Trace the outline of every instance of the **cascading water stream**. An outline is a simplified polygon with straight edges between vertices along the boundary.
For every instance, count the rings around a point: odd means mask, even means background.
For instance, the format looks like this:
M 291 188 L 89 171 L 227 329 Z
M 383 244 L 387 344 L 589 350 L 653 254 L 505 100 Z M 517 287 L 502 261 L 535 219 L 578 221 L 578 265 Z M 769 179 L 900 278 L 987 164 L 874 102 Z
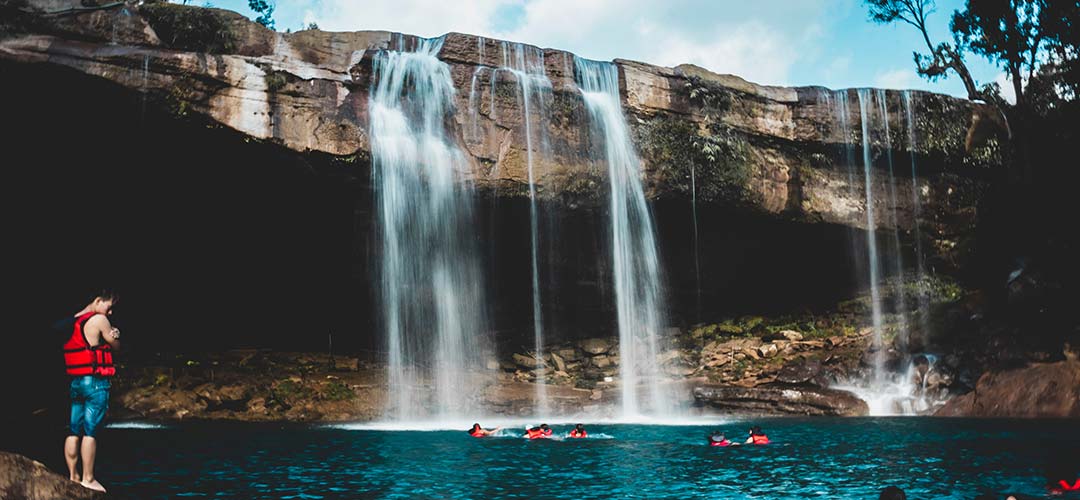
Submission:
M 534 172 L 534 145 L 532 129 L 532 100 L 537 99 L 542 115 L 545 108 L 543 93 L 551 91 L 551 84 L 545 73 L 544 67 L 543 52 L 539 49 L 516 43 L 512 45 L 502 41 L 504 68 L 499 68 L 507 71 L 514 76 L 519 85 L 519 96 L 522 102 L 530 208 L 530 244 L 533 326 L 536 363 L 536 411 L 538 415 L 546 415 L 549 411 L 546 386 L 542 379 L 544 354 L 544 325 L 542 312 L 538 247 L 539 243 L 539 231 L 536 186 Z
M 915 243 L 916 259 L 916 275 L 918 286 L 918 313 L 922 336 L 928 335 L 930 330 L 929 312 L 930 308 L 929 295 L 923 288 L 927 282 L 920 226 L 921 208 L 921 201 L 918 183 L 916 157 L 916 138 L 914 112 L 911 92 L 906 90 L 902 93 L 911 162 L 911 188 L 913 219 L 913 231 Z
M 661 389 L 661 373 L 657 364 L 664 310 L 659 262 L 653 224 L 640 179 L 640 161 L 634 149 L 622 109 L 618 83 L 618 68 L 612 63 L 575 58 L 576 77 L 594 130 L 604 138 L 604 159 L 607 163 L 610 188 L 610 225 L 619 345 L 622 409 L 624 417 L 638 417 L 647 409 L 656 414 L 668 414 L 672 408 L 668 397 Z M 647 384 L 648 400 L 640 402 L 637 391 L 640 383 Z
M 889 176 L 888 189 L 888 224 L 893 228 L 891 269 L 894 277 L 892 294 L 897 321 L 897 332 L 895 344 L 903 354 L 907 352 L 909 331 L 907 314 L 908 310 L 903 287 L 904 281 L 904 264 L 902 248 L 900 237 L 900 226 L 897 213 L 899 201 L 894 170 L 892 147 L 886 91 L 878 88 L 875 92 L 878 105 L 879 116 L 882 122 L 885 146 L 885 153 Z
M 700 268 L 699 245 L 698 220 L 696 197 L 696 177 L 694 165 L 691 164 L 690 174 L 691 184 L 692 229 L 693 235 L 692 240 L 694 259 L 695 281 L 695 312 L 697 321 L 701 321 L 701 309 L 702 305 L 701 298 L 701 287 Z
M 867 89 L 858 89 L 857 93 L 860 112 L 863 158 L 868 248 L 872 322 L 873 326 L 873 342 L 876 349 L 873 356 L 874 370 L 874 386 L 881 386 L 884 382 L 885 369 L 884 364 L 885 349 L 883 339 L 883 322 L 879 284 L 879 272 L 878 251 L 876 235 L 876 223 L 871 150 L 869 134 L 868 103 L 870 97 Z
M 370 130 L 375 204 L 380 224 L 380 297 L 383 325 L 387 337 L 389 386 L 395 415 L 400 421 L 435 416 L 440 418 L 472 412 L 469 392 L 462 387 L 479 387 L 469 383 L 475 369 L 482 366 L 488 345 L 480 332 L 486 331 L 481 275 L 472 230 L 474 226 L 470 187 L 461 176 L 470 166 L 445 127 L 452 109 L 454 89 L 448 66 L 436 58 L 443 40 L 419 40 L 412 51 L 381 51 L 373 57 L 373 77 L 369 100 Z M 396 46 L 402 50 L 404 43 L 399 36 Z

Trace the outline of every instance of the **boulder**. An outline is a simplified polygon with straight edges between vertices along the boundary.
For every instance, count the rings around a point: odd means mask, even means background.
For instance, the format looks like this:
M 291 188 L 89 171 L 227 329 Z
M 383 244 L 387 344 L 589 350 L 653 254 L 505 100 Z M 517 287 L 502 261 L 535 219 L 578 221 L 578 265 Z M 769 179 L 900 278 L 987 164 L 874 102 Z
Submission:
M 764 344 L 756 349 L 756 353 L 762 358 L 770 358 L 778 354 L 779 350 L 776 344 L 772 343 Z
M 841 390 L 783 384 L 771 384 L 754 387 L 744 387 L 724 385 L 706 385 L 695 387 L 693 393 L 696 403 L 700 406 L 707 406 L 727 413 L 749 415 L 802 415 L 825 416 L 863 416 L 869 413 L 868 405 L 852 393 Z
M 800 333 L 796 331 L 792 330 L 785 330 L 778 332 L 781 337 L 790 341 L 799 341 L 803 340 L 804 336 Z
M 560 355 L 553 351 L 549 354 L 555 366 L 558 371 L 566 372 L 567 370 L 566 364 L 564 360 Z
M 591 338 L 580 341 L 579 344 L 580 348 L 587 353 L 594 356 L 604 354 L 610 351 L 612 344 L 610 340 L 602 338 Z
M 805 360 L 798 363 L 788 364 L 784 366 L 777 372 L 776 381 L 778 382 L 796 385 L 808 385 L 822 387 L 828 387 L 828 381 L 823 368 L 820 362 L 815 360 Z
M 535 369 L 543 365 L 543 364 L 540 360 L 533 356 L 516 353 L 511 356 L 516 365 L 530 370 Z
M 569 362 L 573 362 L 578 361 L 582 359 L 580 352 L 576 349 L 572 347 L 563 348 L 552 350 L 552 354 L 558 355 L 560 357 L 565 361 Z
M 50 470 L 43 464 L 18 454 L 0 451 L 0 499 L 37 500 L 59 500 L 102 499 L 106 496 L 86 488 Z
M 603 355 L 593 356 L 592 361 L 595 367 L 603 369 L 608 367 L 613 364 L 611 358 Z
M 952 399 L 936 412 L 934 416 L 979 417 L 1073 418 L 1080 417 L 1080 362 L 1063 361 L 1055 363 L 1035 364 L 1024 368 L 995 372 L 986 372 L 979 378 L 973 391 Z

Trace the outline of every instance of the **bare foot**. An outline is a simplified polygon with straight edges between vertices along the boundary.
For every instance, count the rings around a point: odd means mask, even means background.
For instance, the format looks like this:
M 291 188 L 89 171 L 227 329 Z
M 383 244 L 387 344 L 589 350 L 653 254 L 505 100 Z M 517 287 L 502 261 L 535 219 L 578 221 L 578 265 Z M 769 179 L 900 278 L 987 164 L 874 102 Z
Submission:
M 69 479 L 74 482 L 81 482 L 81 478 L 79 476 L 75 475 L 71 476 L 70 475 Z
M 102 493 L 106 492 L 105 488 L 95 479 L 89 482 L 82 481 L 80 484 L 85 487 L 93 490 L 102 492 Z

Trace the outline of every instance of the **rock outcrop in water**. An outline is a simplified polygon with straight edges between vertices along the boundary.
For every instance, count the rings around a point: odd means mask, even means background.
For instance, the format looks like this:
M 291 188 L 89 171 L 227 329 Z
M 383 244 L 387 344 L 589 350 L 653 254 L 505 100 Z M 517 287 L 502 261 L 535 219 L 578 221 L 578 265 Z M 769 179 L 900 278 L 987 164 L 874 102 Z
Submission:
M 972 392 L 953 398 L 934 415 L 941 416 L 1049 418 L 1080 418 L 1080 361 L 1063 361 L 1054 363 L 1036 364 L 1028 367 L 1009 370 L 987 372 L 981 376 Z
M 840 390 L 820 388 L 791 384 L 772 384 L 767 386 L 749 387 L 709 385 L 694 388 L 694 396 L 698 403 L 731 414 L 754 415 L 791 414 L 817 416 L 866 416 L 869 411 L 868 404 L 849 392 Z
M 3 6 L 9 18 L 0 28 L 0 60 L 65 66 L 150 95 L 180 114 L 198 114 L 256 139 L 272 141 L 295 151 L 368 156 L 368 105 L 372 57 L 379 50 L 415 47 L 416 37 L 386 32 L 332 33 L 312 30 L 290 33 L 271 32 L 235 13 L 223 10 L 158 3 L 140 5 L 114 3 L 102 8 L 84 8 L 75 0 L 6 1 Z M 617 59 L 623 104 L 643 160 L 649 198 L 688 198 L 728 205 L 787 219 L 865 227 L 865 201 L 852 196 L 861 189 L 850 189 L 841 145 L 861 142 L 860 136 L 841 137 L 826 89 L 762 86 L 688 65 L 666 68 Z M 979 197 L 985 170 L 1002 162 L 997 147 L 997 120 L 988 107 L 924 91 L 912 93 L 919 141 L 914 151 L 905 139 L 900 93 L 887 91 L 895 154 L 919 156 L 918 195 L 931 237 L 950 239 L 972 221 L 967 211 Z M 438 57 L 449 65 L 457 90 L 453 128 L 471 163 L 471 178 L 479 188 L 517 198 L 528 194 L 523 112 L 513 72 L 499 70 L 516 44 L 451 32 L 445 36 Z M 551 86 L 542 123 L 552 154 L 535 159 L 535 181 L 538 197 L 596 205 L 602 192 L 604 172 L 592 158 L 583 101 L 574 83 L 573 55 L 561 50 L 528 48 L 541 56 Z M 912 223 L 912 195 L 904 192 L 894 224 L 910 230 Z M 696 192 L 691 193 L 691 170 L 696 170 Z M 882 180 L 874 189 L 886 190 Z M 874 143 L 876 153 L 885 145 Z
M 106 498 L 104 494 L 99 494 L 72 481 L 48 469 L 45 465 L 18 454 L 0 451 L 0 498 L 26 500 L 69 500 Z

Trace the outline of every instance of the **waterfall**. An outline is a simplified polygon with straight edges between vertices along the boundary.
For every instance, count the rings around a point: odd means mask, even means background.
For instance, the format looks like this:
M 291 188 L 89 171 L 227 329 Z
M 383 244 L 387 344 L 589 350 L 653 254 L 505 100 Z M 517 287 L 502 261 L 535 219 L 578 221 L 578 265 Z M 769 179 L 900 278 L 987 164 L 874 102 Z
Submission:
M 539 416 L 549 412 L 546 385 L 543 380 L 544 366 L 544 327 L 542 311 L 538 247 L 539 243 L 539 231 L 536 187 L 534 169 L 533 110 L 537 108 L 532 101 L 536 100 L 539 107 L 539 117 L 544 119 L 546 110 L 544 92 L 551 92 L 551 83 L 545 72 L 543 50 L 518 43 L 509 44 L 502 41 L 503 69 L 514 76 L 519 86 L 519 95 L 523 116 L 529 196 L 531 277 L 534 344 L 536 363 L 535 375 L 536 389 L 536 411 Z M 543 132 L 546 121 L 540 119 L 540 130 Z
M 699 245 L 698 219 L 696 197 L 696 182 L 695 167 L 691 163 L 690 168 L 691 192 L 692 226 L 692 240 L 694 260 L 695 278 L 695 305 L 696 321 L 701 321 L 701 291 L 700 268 Z
M 913 219 L 913 230 L 916 254 L 916 272 L 918 296 L 918 311 L 921 333 L 924 337 L 929 334 L 930 328 L 929 316 L 930 312 L 929 295 L 924 288 L 927 283 L 920 226 L 921 208 L 920 192 L 917 179 L 916 148 L 916 138 L 914 112 L 911 91 L 906 90 L 902 93 L 911 162 L 911 188 Z
M 662 414 L 671 409 L 668 396 L 661 392 L 661 375 L 657 361 L 664 310 L 659 262 L 652 219 L 641 182 L 641 163 L 635 151 L 622 109 L 618 83 L 618 69 L 615 64 L 575 58 L 576 77 L 589 115 L 592 130 L 604 138 L 604 159 L 607 164 L 610 189 L 610 231 L 619 341 L 622 411 L 624 417 L 640 416 L 645 409 Z M 639 383 L 645 383 L 648 390 L 648 401 L 639 401 L 637 390 Z
M 477 386 L 468 382 L 475 369 L 482 366 L 488 346 L 480 332 L 486 332 L 482 283 L 475 242 L 471 187 L 461 179 L 470 165 L 445 126 L 452 111 L 454 88 L 448 66 L 437 59 L 442 39 L 418 40 L 413 51 L 380 51 L 373 59 L 373 77 L 369 100 L 370 129 L 375 207 L 379 222 L 379 295 L 388 351 L 388 375 L 393 410 L 399 419 L 460 415 L 470 410 L 470 393 L 462 388 Z M 399 36 L 397 46 L 404 48 Z
M 897 214 L 899 200 L 897 194 L 893 160 L 892 145 L 887 104 L 886 93 L 885 89 L 877 89 L 875 93 L 878 104 L 879 116 L 882 122 L 885 146 L 885 153 L 889 176 L 887 214 L 889 216 L 888 223 L 893 229 L 891 270 L 894 277 L 892 291 L 895 312 L 897 316 L 897 329 L 896 344 L 902 353 L 907 353 L 909 332 L 907 315 L 908 310 L 903 287 L 905 282 L 903 253 L 900 238 L 900 229 L 899 218 Z
M 883 323 L 879 282 L 879 272 L 878 251 L 876 235 L 876 225 L 871 150 L 869 134 L 868 103 L 870 97 L 867 89 L 858 89 L 857 93 L 860 111 L 865 191 L 865 207 L 867 227 L 867 244 L 873 330 L 873 342 L 876 347 L 873 358 L 874 366 L 874 385 L 879 385 L 883 383 L 885 374 L 884 361 Z

